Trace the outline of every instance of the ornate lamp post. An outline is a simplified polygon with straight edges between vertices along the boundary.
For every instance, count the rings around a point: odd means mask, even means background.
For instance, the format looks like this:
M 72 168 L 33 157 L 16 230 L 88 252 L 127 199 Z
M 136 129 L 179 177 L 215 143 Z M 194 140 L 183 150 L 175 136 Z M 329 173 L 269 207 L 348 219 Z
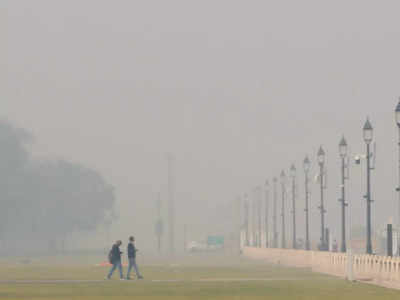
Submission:
M 346 214 L 345 212 L 347 204 L 345 198 L 345 180 L 349 178 L 346 175 L 346 169 L 348 166 L 346 162 L 348 147 L 346 139 L 343 136 L 339 144 L 339 151 L 341 159 L 341 199 L 338 200 L 341 202 L 342 210 L 341 216 L 342 220 L 342 233 L 341 252 L 346 252 Z
M 321 215 L 321 235 L 320 250 L 326 251 L 327 247 L 325 237 L 325 215 L 326 211 L 324 205 L 324 188 L 325 190 L 324 181 L 324 171 L 325 157 L 325 153 L 321 145 L 317 154 L 318 162 L 320 169 L 319 177 L 320 183 L 320 206 L 318 207 L 320 211 Z
M 281 236 L 282 236 L 281 244 L 281 248 L 286 248 L 285 226 L 285 207 L 286 189 L 286 175 L 284 171 L 282 171 L 280 176 L 281 180 L 282 198 L 281 208 L 282 232 Z
M 372 236 L 371 229 L 371 201 L 372 203 L 371 196 L 371 170 L 373 169 L 371 166 L 371 156 L 370 145 L 373 139 L 373 128 L 368 118 L 363 128 L 363 137 L 367 147 L 367 192 L 365 196 L 367 203 L 367 241 L 366 250 L 367 254 L 372 254 L 372 239 L 371 234 Z
M 306 156 L 303 162 L 303 167 L 305 175 L 305 215 L 306 221 L 305 219 L 306 231 L 306 235 L 305 248 L 306 250 L 310 250 L 309 226 L 309 173 L 311 165 L 309 158 Z
M 296 168 L 294 164 L 293 163 L 290 169 L 290 173 L 292 181 L 292 205 L 293 229 L 292 245 L 293 249 L 297 249 L 297 245 L 296 228 L 296 182 Z
M 399 167 L 398 179 L 399 181 L 398 186 L 396 189 L 396 190 L 398 193 L 398 232 L 400 232 L 400 100 L 397 106 L 396 105 L 395 113 L 395 117 L 396 123 L 398 127 L 399 141 L 398 139 L 399 158 L 399 162 L 398 169 Z M 398 243 L 398 254 L 400 257 L 400 243 Z

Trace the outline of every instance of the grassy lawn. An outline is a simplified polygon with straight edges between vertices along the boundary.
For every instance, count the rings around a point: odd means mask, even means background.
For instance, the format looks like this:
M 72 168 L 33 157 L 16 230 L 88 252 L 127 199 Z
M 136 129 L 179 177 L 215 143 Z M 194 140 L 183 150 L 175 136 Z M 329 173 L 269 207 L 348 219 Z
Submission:
M 312 273 L 307 270 L 286 268 L 266 265 L 250 261 L 224 258 L 210 258 L 198 257 L 170 264 L 161 262 L 151 265 L 147 262 L 141 267 L 146 280 L 120 282 L 114 273 L 114 280 L 97 282 L 67 283 L 4 283 L 0 284 L 0 300 L 29 299 L 33 300 L 42 299 L 52 300 L 63 299 L 163 299 L 237 299 L 312 300 L 316 299 L 329 300 L 373 300 L 377 299 L 388 300 L 400 300 L 400 291 L 391 290 L 364 284 L 347 282 L 343 280 L 323 275 Z M 29 264 L 23 264 L 0 261 L 0 280 L 103 280 L 108 268 L 94 266 L 85 259 L 79 264 L 71 262 L 67 259 L 58 258 L 53 261 L 48 259 L 35 261 Z M 179 280 L 175 282 L 166 282 L 162 280 Z

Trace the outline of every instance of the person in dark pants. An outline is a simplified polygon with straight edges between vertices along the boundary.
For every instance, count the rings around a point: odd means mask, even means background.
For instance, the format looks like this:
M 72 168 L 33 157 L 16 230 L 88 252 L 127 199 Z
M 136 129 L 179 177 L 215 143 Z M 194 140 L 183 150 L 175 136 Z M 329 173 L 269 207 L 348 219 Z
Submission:
M 121 256 L 122 252 L 121 252 L 119 247 L 122 245 L 122 241 L 118 240 L 112 247 L 110 254 L 110 262 L 112 265 L 112 266 L 106 278 L 107 279 L 111 279 L 111 277 L 114 271 L 118 268 L 119 270 L 120 276 L 120 280 L 124 280 L 122 266 L 121 260 Z
M 133 236 L 131 236 L 130 238 L 129 236 L 129 241 L 127 249 L 128 254 L 129 264 L 127 274 L 127 280 L 131 280 L 130 275 L 131 269 L 134 268 L 136 275 L 137 279 L 143 279 L 143 278 L 140 273 L 138 267 L 136 263 L 136 252 L 138 251 L 135 246 L 134 244 L 135 240 Z

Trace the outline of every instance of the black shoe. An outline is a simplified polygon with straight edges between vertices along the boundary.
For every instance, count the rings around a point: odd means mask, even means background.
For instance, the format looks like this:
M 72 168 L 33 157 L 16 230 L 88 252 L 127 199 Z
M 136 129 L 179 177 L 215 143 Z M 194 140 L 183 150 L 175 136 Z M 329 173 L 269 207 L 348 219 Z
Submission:
M 142 276 L 138 276 L 138 279 L 144 279 L 144 277 Z

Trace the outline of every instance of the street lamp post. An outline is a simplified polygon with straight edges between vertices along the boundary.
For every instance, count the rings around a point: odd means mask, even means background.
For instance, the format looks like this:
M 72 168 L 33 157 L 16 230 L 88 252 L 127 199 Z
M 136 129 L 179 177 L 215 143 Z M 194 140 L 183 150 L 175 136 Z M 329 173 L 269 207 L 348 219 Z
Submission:
M 292 182 L 292 205 L 293 229 L 293 233 L 292 231 L 293 236 L 292 245 L 293 249 L 297 249 L 297 245 L 296 228 L 296 182 L 296 168 L 294 164 L 291 165 L 290 171 Z
M 399 181 L 398 186 L 396 189 L 396 190 L 398 193 L 398 233 L 397 233 L 399 236 L 400 228 L 400 100 L 397 106 L 396 105 L 395 114 L 395 119 L 398 127 L 399 141 L 398 139 L 399 158 L 399 163 L 398 167 L 399 167 L 398 179 Z M 398 240 L 398 249 L 397 253 L 400 257 L 400 243 Z
M 372 254 L 372 247 L 371 226 L 371 201 L 372 203 L 371 196 L 371 170 L 373 169 L 371 166 L 371 156 L 370 145 L 373 139 L 373 128 L 368 118 L 363 128 L 363 135 L 367 148 L 367 192 L 365 196 L 367 203 L 367 241 L 366 250 L 367 254 Z
M 265 222 L 265 247 L 268 248 L 269 246 L 269 182 L 268 179 L 265 183 L 265 216 L 264 214 Z
M 324 205 L 324 171 L 325 157 L 325 153 L 322 147 L 322 145 L 319 149 L 317 156 L 320 169 L 319 177 L 320 183 L 320 206 L 318 207 L 320 211 L 321 215 L 321 242 L 320 246 L 321 250 L 326 251 L 327 247 L 325 239 L 325 215 L 326 211 Z
M 285 208 L 286 188 L 286 175 L 284 171 L 282 171 L 280 176 L 281 178 L 282 199 L 281 207 L 282 229 L 281 238 L 282 236 L 281 244 L 281 248 L 286 248 L 285 226 Z
M 278 197 L 277 190 L 277 184 L 278 180 L 275 176 L 273 179 L 273 246 L 274 248 L 278 248 L 278 237 L 277 218 L 277 195 Z
M 341 252 L 346 252 L 346 214 L 345 212 L 347 204 L 345 198 L 345 180 L 348 179 L 346 175 L 346 168 L 348 167 L 346 161 L 348 149 L 347 141 L 346 140 L 343 136 L 339 144 L 339 151 L 341 159 L 341 199 L 338 200 L 341 202 L 342 214 L 341 212 L 342 218 L 342 233 Z
M 305 219 L 306 230 L 306 235 L 305 248 L 306 250 L 310 250 L 309 228 L 309 182 L 309 173 L 311 164 L 309 159 L 307 155 L 303 162 L 303 166 L 305 174 L 305 214 L 306 220 Z

